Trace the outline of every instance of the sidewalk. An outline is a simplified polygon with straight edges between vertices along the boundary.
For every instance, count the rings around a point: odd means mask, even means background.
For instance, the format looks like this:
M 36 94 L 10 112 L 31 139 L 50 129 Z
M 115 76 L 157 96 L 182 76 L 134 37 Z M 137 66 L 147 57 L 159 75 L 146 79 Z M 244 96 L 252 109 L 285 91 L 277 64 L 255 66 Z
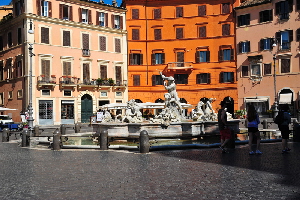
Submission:
M 58 151 L 39 149 L 19 148 L 16 143 L 0 143 L 0 160 L 1 164 L 0 173 L 0 199 L 102 199 L 273 199 L 300 199 L 300 143 L 289 143 L 292 150 L 289 154 L 281 154 L 281 143 L 267 143 L 261 144 L 262 155 L 249 156 L 247 145 L 236 146 L 236 149 L 228 154 L 222 154 L 218 148 L 173 150 L 155 151 L 148 154 L 140 154 L 136 151 L 114 150 L 103 151 L 97 150 L 77 150 L 65 149 Z

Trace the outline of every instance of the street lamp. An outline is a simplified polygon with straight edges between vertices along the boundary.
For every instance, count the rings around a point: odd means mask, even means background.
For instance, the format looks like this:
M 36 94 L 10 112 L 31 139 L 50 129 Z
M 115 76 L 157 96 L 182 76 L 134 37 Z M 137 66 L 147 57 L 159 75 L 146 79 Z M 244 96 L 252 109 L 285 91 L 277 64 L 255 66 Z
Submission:
M 274 120 L 275 118 L 278 114 L 279 110 L 278 109 L 277 92 L 276 87 L 276 55 L 274 52 L 273 56 L 274 70 Z M 272 46 L 275 47 L 277 46 L 275 42 Z
M 34 136 L 31 134 L 33 134 L 32 129 L 33 131 L 33 120 L 34 122 L 33 115 L 32 98 L 32 77 L 32 57 L 36 55 L 32 52 L 33 48 L 33 44 L 30 44 L 29 42 L 29 47 L 28 47 L 30 59 L 29 77 L 29 96 L 28 113 L 29 115 L 27 121 L 28 121 L 28 125 L 30 136 Z M 28 31 L 29 34 L 33 34 L 34 32 L 32 28 L 32 20 L 30 20 L 30 27 Z

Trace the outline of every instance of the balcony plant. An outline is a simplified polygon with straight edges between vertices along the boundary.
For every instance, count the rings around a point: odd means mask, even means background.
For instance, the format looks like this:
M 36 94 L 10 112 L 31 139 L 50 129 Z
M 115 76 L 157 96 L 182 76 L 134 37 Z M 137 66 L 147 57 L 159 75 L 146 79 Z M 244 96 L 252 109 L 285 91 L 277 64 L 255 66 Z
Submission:
M 114 80 L 112 78 L 108 78 L 108 82 L 111 86 L 114 85 Z
M 99 78 L 96 80 L 97 84 L 98 85 L 102 85 L 104 80 L 101 78 Z
M 246 110 L 236 110 L 234 113 L 235 118 L 241 119 L 242 117 L 242 119 L 246 117 L 245 114 L 246 116 Z

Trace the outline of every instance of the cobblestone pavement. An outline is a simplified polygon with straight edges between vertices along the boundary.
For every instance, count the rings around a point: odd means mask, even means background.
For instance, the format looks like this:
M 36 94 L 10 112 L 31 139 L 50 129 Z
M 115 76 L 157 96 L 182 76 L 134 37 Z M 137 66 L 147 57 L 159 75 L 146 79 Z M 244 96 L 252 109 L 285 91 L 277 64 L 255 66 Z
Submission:
M 218 148 L 200 149 L 152 151 L 148 154 L 140 154 L 136 151 L 116 150 L 101 151 L 97 150 L 72 150 L 64 149 L 60 151 L 54 151 L 46 149 L 32 149 L 19 147 L 16 143 L 0 143 L 0 200 L 31 199 L 112 199 L 273 199 L 300 199 L 300 143 L 289 143 L 292 150 L 289 154 L 281 154 L 281 143 L 266 143 L 261 145 L 262 155 L 248 155 L 247 145 L 238 146 L 228 154 L 222 154 Z

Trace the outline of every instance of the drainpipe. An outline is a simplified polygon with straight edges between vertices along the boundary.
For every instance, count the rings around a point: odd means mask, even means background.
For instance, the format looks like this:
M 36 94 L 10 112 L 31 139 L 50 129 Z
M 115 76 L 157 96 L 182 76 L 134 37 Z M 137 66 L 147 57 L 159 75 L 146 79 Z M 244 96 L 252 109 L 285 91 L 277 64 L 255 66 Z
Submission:
M 147 3 L 148 1 L 146 0 L 145 8 L 145 12 L 146 26 L 146 83 L 148 87 L 148 26 L 147 11 Z

